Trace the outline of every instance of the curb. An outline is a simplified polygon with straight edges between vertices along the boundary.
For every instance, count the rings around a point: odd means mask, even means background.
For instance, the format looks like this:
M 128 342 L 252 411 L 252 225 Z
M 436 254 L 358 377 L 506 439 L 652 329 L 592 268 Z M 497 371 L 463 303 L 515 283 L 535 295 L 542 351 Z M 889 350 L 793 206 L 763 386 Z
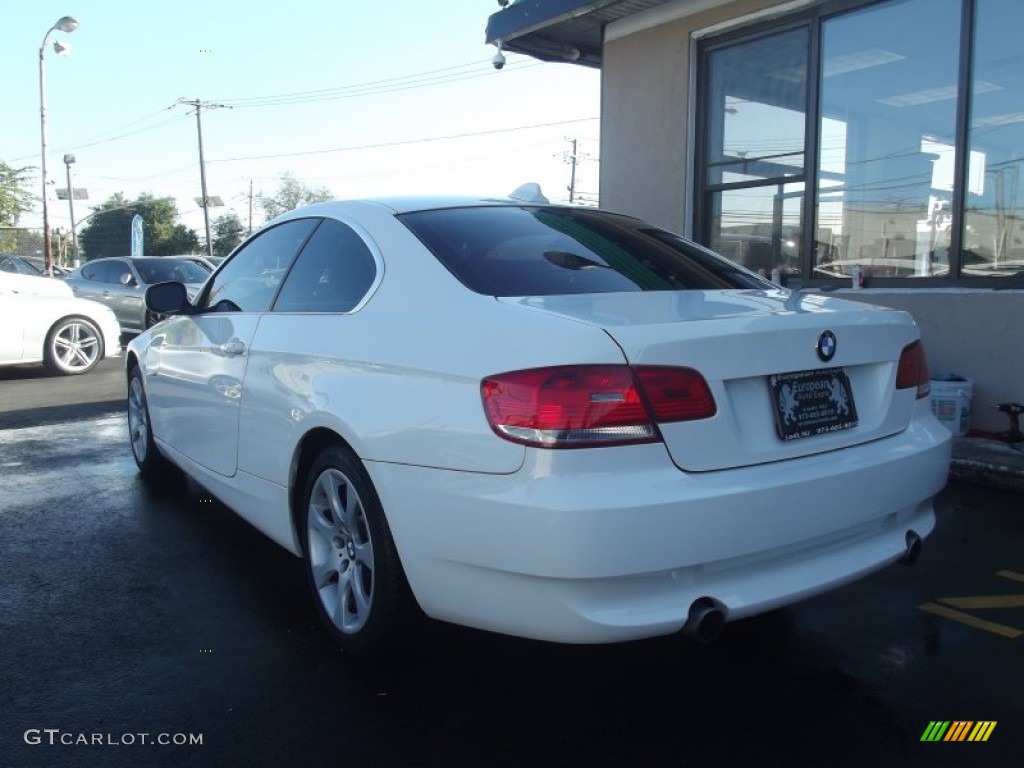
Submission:
M 954 438 L 950 474 L 950 478 L 1001 489 L 1024 493 L 1024 443 L 1011 444 L 997 440 L 981 438 L 964 437 Z

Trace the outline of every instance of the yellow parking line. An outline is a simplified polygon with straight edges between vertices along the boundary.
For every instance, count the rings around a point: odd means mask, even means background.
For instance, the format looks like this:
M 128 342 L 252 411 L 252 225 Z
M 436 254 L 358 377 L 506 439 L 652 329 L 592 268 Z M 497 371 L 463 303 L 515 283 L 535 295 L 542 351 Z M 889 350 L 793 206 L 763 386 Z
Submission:
M 1004 595 L 982 596 L 951 598 L 937 598 L 940 602 L 953 607 L 967 610 L 993 608 L 1017 608 L 1024 607 L 1024 595 L 1016 594 L 1012 595 Z
M 1000 570 L 996 575 L 1006 578 L 1021 582 L 1024 582 L 1024 574 L 1023 574 L 1008 570 Z
M 1024 631 L 1000 624 L 980 619 L 972 615 L 935 603 L 928 603 L 920 606 L 921 610 L 949 619 L 1011 639 L 1016 639 L 1024 635 Z

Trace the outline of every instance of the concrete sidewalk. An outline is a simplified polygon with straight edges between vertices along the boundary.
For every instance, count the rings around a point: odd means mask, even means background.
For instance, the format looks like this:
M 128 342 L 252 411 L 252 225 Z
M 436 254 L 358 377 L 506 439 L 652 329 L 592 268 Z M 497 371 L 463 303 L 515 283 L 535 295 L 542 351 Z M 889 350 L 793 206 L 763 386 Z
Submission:
M 950 478 L 1002 489 L 1024 492 L 1024 443 L 1011 444 L 998 440 L 974 437 L 956 437 L 953 441 L 953 452 L 950 473 Z

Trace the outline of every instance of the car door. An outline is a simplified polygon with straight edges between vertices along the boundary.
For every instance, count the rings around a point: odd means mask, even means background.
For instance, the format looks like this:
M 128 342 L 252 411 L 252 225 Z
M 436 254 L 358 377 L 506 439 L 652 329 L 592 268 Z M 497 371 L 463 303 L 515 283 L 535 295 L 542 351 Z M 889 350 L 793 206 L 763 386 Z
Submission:
M 244 471 L 282 483 L 287 482 L 290 452 L 280 447 L 295 445 L 298 431 L 305 427 L 296 415 L 315 409 L 322 392 L 317 392 L 317 379 L 322 373 L 341 368 L 349 317 L 370 298 L 383 276 L 383 260 L 369 236 L 346 223 L 326 218 L 308 239 L 286 277 L 273 306 L 259 324 L 246 377 L 240 420 L 239 465 Z M 331 403 L 332 407 L 367 407 L 367 403 L 351 406 Z
M 160 439 L 196 463 L 220 475 L 233 476 L 237 467 L 239 407 L 245 396 L 244 381 L 249 361 L 250 347 L 262 314 L 270 309 L 281 281 L 296 253 L 320 221 L 316 219 L 296 219 L 263 231 L 241 248 L 206 287 L 198 299 L 199 314 L 172 317 L 161 325 L 150 343 L 146 358 L 149 374 L 146 384 L 154 433 Z
M 109 306 L 114 312 L 122 326 L 140 331 L 145 330 L 145 316 L 144 297 L 146 286 L 142 281 L 138 271 L 131 263 L 129 259 L 117 259 L 109 262 L 109 271 L 106 276 L 105 297 Z
M 119 282 L 125 273 L 133 274 L 125 260 L 114 258 L 100 260 L 86 265 L 81 271 L 81 279 L 67 282 L 71 286 L 75 295 L 102 303 L 114 312 L 123 329 L 128 330 L 143 330 L 136 317 L 141 301 L 141 296 L 135 303 L 135 313 L 131 312 L 128 304 L 125 299 L 125 287 Z

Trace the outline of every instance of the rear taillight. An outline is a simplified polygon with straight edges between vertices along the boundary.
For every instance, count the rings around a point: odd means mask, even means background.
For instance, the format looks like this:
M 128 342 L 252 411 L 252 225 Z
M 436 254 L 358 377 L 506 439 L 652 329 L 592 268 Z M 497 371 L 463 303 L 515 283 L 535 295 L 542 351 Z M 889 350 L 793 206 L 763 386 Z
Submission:
M 918 399 L 924 398 L 930 394 L 930 377 L 923 345 L 920 341 L 915 341 L 903 349 L 899 361 L 896 379 L 896 388 L 901 389 L 917 388 L 916 395 Z
M 706 382 L 698 372 L 684 368 L 641 366 L 635 369 L 622 365 L 580 365 L 532 369 L 501 374 L 485 378 L 481 385 L 482 399 L 489 423 L 498 435 L 512 441 L 534 446 L 556 448 L 590 447 L 650 442 L 660 439 L 656 423 L 706 418 L 715 414 L 715 403 Z

